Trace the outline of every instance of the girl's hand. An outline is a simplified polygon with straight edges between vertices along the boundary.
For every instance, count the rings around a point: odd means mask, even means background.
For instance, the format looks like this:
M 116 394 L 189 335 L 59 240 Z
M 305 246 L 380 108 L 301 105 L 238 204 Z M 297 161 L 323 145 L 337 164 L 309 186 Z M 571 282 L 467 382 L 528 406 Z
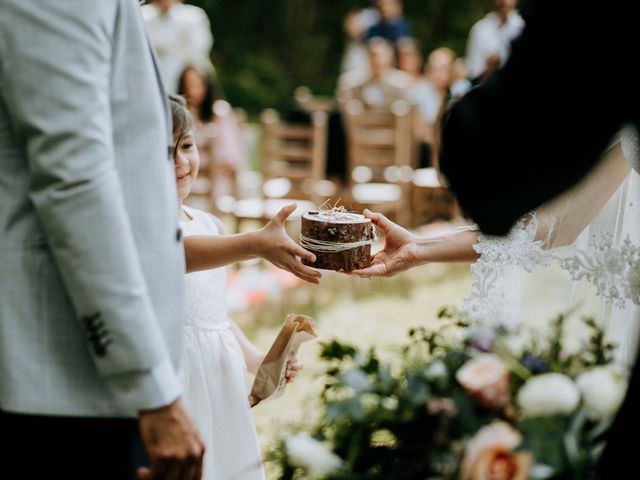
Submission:
M 314 254 L 302 248 L 290 238 L 285 229 L 284 224 L 286 220 L 296 208 L 296 204 L 292 204 L 282 208 L 270 222 L 258 232 L 257 252 L 259 256 L 267 260 L 276 266 L 291 273 L 304 280 L 311 283 L 318 284 L 322 274 L 318 271 L 303 265 L 298 257 L 303 258 L 311 262 L 315 262 L 316 258 Z
M 303 363 L 296 358 L 288 362 L 287 364 L 285 376 L 288 384 L 292 382 L 296 379 L 300 372 L 304 367 Z

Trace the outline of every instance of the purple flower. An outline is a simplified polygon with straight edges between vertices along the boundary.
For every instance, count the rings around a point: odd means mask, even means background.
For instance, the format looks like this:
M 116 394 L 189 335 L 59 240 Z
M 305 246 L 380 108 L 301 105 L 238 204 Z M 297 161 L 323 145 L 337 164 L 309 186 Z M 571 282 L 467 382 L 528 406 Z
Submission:
M 496 339 L 496 333 L 492 331 L 488 330 L 480 330 L 472 334 L 471 347 L 483 352 L 492 352 L 495 339 Z
M 520 362 L 534 374 L 539 374 L 549 372 L 550 368 L 547 362 L 543 359 L 539 357 L 529 354 L 525 354 Z

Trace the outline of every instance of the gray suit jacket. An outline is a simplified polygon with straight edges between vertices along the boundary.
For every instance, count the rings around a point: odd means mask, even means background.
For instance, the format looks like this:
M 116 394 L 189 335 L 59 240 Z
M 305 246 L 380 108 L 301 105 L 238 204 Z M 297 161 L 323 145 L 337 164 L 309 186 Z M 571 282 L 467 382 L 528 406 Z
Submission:
M 180 395 L 175 370 L 181 339 L 183 256 L 172 162 L 167 154 L 171 136 L 165 96 L 144 29 L 137 0 L 0 0 L 0 410 L 40 414 L 102 416 L 132 416 L 138 410 L 166 405 Z

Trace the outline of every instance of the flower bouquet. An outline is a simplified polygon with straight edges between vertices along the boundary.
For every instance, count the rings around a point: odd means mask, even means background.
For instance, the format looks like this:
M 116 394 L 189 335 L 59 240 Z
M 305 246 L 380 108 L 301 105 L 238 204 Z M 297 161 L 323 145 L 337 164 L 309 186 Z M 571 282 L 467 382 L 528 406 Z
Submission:
M 309 432 L 282 436 L 270 455 L 280 466 L 280 480 L 318 478 L 335 480 L 422 479 L 491 479 L 502 480 L 562 478 L 583 479 L 593 476 L 598 457 L 604 445 L 604 437 L 624 396 L 626 385 L 626 376 L 613 365 L 612 353 L 613 347 L 605 342 L 603 332 L 592 319 L 584 319 L 588 340 L 576 352 L 569 352 L 564 345 L 565 316 L 558 316 L 544 338 L 526 331 L 509 332 L 501 328 L 481 329 L 469 327 L 461 313 L 444 309 L 439 315 L 441 323 L 435 331 L 420 328 L 410 331 L 410 338 L 394 362 L 382 362 L 375 351 L 362 352 L 352 346 L 335 341 L 323 344 L 321 357 L 327 364 L 325 389 L 321 397 L 322 416 Z

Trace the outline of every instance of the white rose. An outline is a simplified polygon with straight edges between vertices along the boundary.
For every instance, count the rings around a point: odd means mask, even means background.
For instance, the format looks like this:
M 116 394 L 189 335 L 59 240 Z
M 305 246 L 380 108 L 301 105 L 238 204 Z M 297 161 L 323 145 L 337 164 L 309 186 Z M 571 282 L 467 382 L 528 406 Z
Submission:
M 576 382 L 583 396 L 583 400 L 586 412 L 590 419 L 595 420 L 599 420 L 615 413 L 618 409 L 623 401 L 626 389 L 626 382 L 622 376 L 615 373 L 609 368 L 603 367 L 597 367 L 579 376 Z
M 547 373 L 531 377 L 522 387 L 517 394 L 518 403 L 522 410 L 524 417 L 548 416 L 558 414 L 569 414 L 575 410 L 580 400 L 580 392 L 574 382 L 568 377 L 562 374 L 556 373 Z
M 341 467 L 342 461 L 339 457 L 332 452 L 322 443 L 314 439 L 306 433 L 301 433 L 296 435 L 287 437 L 285 440 L 287 455 L 291 465 L 298 467 L 306 468 L 311 475 L 322 477 L 335 471 Z

